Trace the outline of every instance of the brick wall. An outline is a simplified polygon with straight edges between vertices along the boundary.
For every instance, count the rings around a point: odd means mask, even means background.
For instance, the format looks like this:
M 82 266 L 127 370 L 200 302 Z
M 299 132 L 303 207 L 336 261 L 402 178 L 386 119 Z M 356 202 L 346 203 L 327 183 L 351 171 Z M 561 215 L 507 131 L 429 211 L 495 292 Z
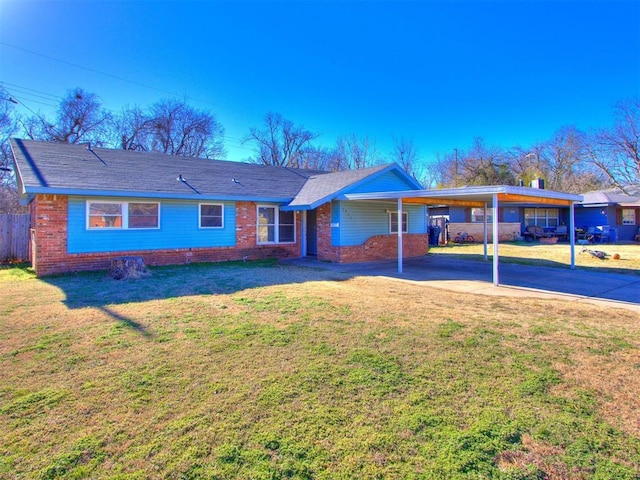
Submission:
M 474 237 L 476 243 L 484 241 L 484 228 L 482 223 L 473 223 L 469 222 L 465 223 L 457 222 L 451 222 L 449 225 L 449 229 L 450 241 L 453 242 L 459 232 L 465 232 Z M 505 222 L 499 222 L 498 227 L 498 241 L 501 242 L 514 240 L 514 233 L 520 234 L 521 228 L 521 223 Z M 488 242 L 493 242 L 492 224 L 488 224 Z
M 317 209 L 318 260 L 339 263 L 353 263 L 397 259 L 397 234 L 380 235 L 371 237 L 361 245 L 337 247 L 332 245 L 331 238 L 331 204 L 327 203 Z M 407 258 L 425 255 L 428 250 L 428 234 L 403 234 L 403 257 Z
M 300 243 L 275 245 L 256 245 L 256 204 L 251 202 L 237 202 L 236 207 L 236 247 L 198 248 L 171 249 L 163 250 L 143 250 L 74 254 L 67 254 L 67 213 L 68 197 L 61 195 L 37 195 L 31 204 L 33 244 L 35 248 L 32 255 L 32 263 L 38 276 L 42 276 L 73 271 L 100 270 L 109 268 L 110 260 L 115 257 L 128 256 L 139 256 L 143 258 L 146 265 L 154 266 L 200 262 L 215 262 L 247 259 L 251 260 L 269 258 L 285 258 L 300 257 Z M 296 214 L 297 232 L 300 231 L 300 215 Z
M 346 246 L 339 248 L 339 263 L 352 263 L 372 261 L 390 260 L 398 258 L 398 243 L 396 234 L 389 234 L 370 237 L 364 244 L 355 246 Z M 428 250 L 428 234 L 403 234 L 402 238 L 403 254 L 403 258 L 409 258 L 421 256 L 427 254 Z

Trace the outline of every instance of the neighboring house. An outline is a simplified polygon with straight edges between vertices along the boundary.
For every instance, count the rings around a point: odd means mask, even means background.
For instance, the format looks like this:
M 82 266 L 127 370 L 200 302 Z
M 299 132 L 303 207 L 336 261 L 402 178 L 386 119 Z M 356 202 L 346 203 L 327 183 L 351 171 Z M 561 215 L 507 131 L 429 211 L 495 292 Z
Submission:
M 19 190 L 31 213 L 31 260 L 38 276 L 72 271 L 107 269 L 112 258 L 122 256 L 141 256 L 147 265 L 160 265 L 273 257 L 292 258 L 311 255 L 323 261 L 354 262 L 397 258 L 398 227 L 402 228 L 402 251 L 405 258 L 426 254 L 428 242 L 425 205 L 406 205 L 399 220 L 394 201 L 346 201 L 344 194 L 392 191 L 420 190 L 421 186 L 396 164 L 339 172 L 325 172 L 215 160 L 201 159 L 26 140 L 12 139 L 11 144 Z
M 514 240 L 525 231 L 527 226 L 536 225 L 553 232 L 560 225 L 569 225 L 570 221 L 569 217 L 570 207 L 548 205 L 542 202 L 538 204 L 532 203 L 512 204 L 498 208 L 499 236 L 499 241 L 509 241 Z M 430 212 L 431 216 L 446 215 L 449 222 L 449 233 L 452 240 L 458 231 L 470 232 L 476 241 L 483 241 L 484 208 L 478 207 L 460 207 L 452 206 L 446 209 Z M 487 212 L 487 222 L 492 222 L 492 213 L 490 208 Z
M 591 227 L 608 225 L 612 234 L 612 240 L 621 241 L 632 241 L 639 232 L 640 220 L 640 185 L 631 185 L 625 189 L 627 193 L 615 188 L 589 192 L 583 194 L 583 201 L 576 205 L 575 216 L 576 227 Z
M 640 220 L 640 185 L 627 187 L 628 193 L 624 193 L 619 189 L 611 189 L 589 192 L 582 195 L 583 200 L 575 204 L 575 226 L 584 230 L 595 227 L 609 227 L 610 241 L 632 241 L 639 232 Z M 522 233 L 529 225 L 536 225 L 553 232 L 560 225 L 568 226 L 570 222 L 570 211 L 569 207 L 542 204 L 513 204 L 499 208 L 499 241 L 513 240 L 515 234 Z M 432 223 L 436 223 L 439 218 L 446 218 L 449 223 L 449 232 L 451 239 L 460 231 L 469 232 L 477 242 L 483 240 L 484 209 L 479 207 L 463 207 L 452 206 L 429 210 Z M 491 213 L 489 209 L 487 222 L 491 222 Z

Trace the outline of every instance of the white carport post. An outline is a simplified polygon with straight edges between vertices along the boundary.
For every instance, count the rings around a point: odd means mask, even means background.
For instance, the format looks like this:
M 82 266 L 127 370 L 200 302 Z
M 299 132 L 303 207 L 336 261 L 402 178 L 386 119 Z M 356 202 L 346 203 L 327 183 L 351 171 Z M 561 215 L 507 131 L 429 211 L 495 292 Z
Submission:
M 570 268 L 575 270 L 575 229 L 574 206 L 575 202 L 571 201 L 570 203 L 569 222 L 569 233 L 571 253 L 570 256 Z
M 499 232 L 498 229 L 498 195 L 494 193 L 493 195 L 492 210 L 492 222 L 493 244 L 493 285 L 498 287 L 499 283 L 499 260 L 498 237 Z
M 484 203 L 483 220 L 483 233 L 484 241 L 483 239 L 484 255 L 484 261 L 488 260 L 488 234 L 487 211 L 487 202 Z
M 397 204 L 397 212 L 398 210 L 397 219 L 397 228 L 398 234 L 397 232 L 398 246 L 398 273 L 403 273 L 403 256 L 402 233 L 402 219 L 403 215 L 402 208 L 402 199 L 398 197 Z

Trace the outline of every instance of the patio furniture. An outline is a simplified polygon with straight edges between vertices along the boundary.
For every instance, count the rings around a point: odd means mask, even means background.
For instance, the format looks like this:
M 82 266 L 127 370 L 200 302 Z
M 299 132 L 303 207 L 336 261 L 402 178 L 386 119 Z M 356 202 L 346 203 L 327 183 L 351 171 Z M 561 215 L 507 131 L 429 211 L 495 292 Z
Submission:
M 527 226 L 523 235 L 526 241 L 530 242 L 541 238 L 545 238 L 554 237 L 553 233 L 545 232 L 543 228 L 539 226 L 534 225 Z
M 567 240 L 568 238 L 568 227 L 565 225 L 560 225 L 556 228 L 555 232 L 555 236 L 561 239 Z
M 610 226 L 608 225 L 604 225 L 596 227 L 600 230 L 600 243 L 610 243 L 611 239 L 610 234 Z

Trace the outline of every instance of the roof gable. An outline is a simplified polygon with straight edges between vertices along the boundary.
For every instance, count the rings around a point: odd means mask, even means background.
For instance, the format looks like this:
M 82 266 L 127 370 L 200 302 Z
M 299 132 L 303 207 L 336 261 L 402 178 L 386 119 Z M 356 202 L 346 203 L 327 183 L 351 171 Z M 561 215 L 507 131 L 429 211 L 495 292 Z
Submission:
M 335 172 L 311 176 L 289 205 L 289 209 L 296 209 L 309 210 L 350 192 L 362 192 L 379 191 L 380 186 L 385 183 L 388 187 L 392 184 L 396 186 L 395 190 L 417 190 L 422 187 L 401 169 L 398 164 L 388 164 L 367 168 Z

